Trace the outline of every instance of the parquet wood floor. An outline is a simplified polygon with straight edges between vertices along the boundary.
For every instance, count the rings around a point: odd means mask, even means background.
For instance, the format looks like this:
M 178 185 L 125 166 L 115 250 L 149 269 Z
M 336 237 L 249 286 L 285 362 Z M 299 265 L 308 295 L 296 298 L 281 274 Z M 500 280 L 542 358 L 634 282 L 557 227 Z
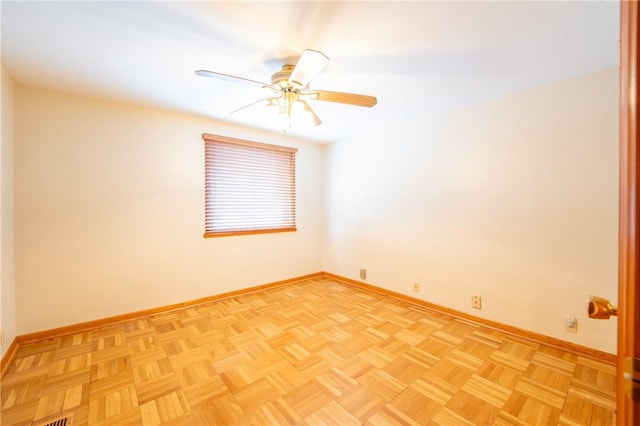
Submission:
M 279 424 L 336 425 L 597 425 L 615 423 L 615 367 L 532 342 L 329 279 L 314 279 L 79 334 L 22 346 L 1 384 L 1 419 L 3 425 L 42 425 L 64 414 L 72 415 L 73 425 L 208 425 L 227 424 L 248 425 Z

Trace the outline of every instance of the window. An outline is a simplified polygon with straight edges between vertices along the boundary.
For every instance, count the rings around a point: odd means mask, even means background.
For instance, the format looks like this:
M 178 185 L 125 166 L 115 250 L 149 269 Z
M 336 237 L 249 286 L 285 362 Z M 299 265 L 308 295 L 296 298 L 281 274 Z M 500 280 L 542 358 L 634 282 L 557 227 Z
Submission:
M 212 237 L 245 234 L 296 231 L 295 184 L 295 156 L 297 149 L 248 141 L 203 133 L 205 149 L 205 237 Z

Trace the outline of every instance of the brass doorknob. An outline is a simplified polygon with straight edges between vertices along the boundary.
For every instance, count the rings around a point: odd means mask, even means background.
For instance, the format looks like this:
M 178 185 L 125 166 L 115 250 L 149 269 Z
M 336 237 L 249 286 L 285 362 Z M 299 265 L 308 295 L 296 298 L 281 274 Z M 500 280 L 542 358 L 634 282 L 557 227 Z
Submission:
M 600 297 L 594 296 L 590 296 L 589 300 L 588 309 L 588 314 L 590 318 L 597 319 L 608 319 L 612 316 L 617 316 L 617 307 L 614 307 L 609 300 Z

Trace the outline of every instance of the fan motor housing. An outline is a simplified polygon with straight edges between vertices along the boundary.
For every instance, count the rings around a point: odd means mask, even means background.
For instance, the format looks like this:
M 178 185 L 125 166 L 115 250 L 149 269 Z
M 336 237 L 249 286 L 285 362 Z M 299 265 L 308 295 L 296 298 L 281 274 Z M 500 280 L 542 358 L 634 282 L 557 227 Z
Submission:
M 295 67 L 294 65 L 284 65 L 281 70 L 274 73 L 271 78 L 271 83 L 274 85 L 279 85 L 282 87 L 288 87 L 289 85 L 288 81 L 290 76 L 292 72 Z

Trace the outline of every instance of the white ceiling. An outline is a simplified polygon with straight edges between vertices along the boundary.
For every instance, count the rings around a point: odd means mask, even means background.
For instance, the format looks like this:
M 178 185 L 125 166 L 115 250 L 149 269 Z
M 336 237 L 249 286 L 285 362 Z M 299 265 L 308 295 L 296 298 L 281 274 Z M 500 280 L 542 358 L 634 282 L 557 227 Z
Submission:
M 3 65 L 17 83 L 192 113 L 254 127 L 279 130 L 261 104 L 231 115 L 231 111 L 266 96 L 260 88 L 196 76 L 194 70 L 205 69 L 267 82 L 279 67 L 281 58 L 299 54 L 306 48 L 323 51 L 332 61 L 312 83 L 312 88 L 375 95 L 379 104 L 371 109 L 318 101 L 311 104 L 324 123 L 316 128 L 293 133 L 325 143 L 356 135 L 363 126 L 401 123 L 409 117 L 423 116 L 609 67 L 618 65 L 619 2 L 608 2 L 325 2 L 1 2 Z

